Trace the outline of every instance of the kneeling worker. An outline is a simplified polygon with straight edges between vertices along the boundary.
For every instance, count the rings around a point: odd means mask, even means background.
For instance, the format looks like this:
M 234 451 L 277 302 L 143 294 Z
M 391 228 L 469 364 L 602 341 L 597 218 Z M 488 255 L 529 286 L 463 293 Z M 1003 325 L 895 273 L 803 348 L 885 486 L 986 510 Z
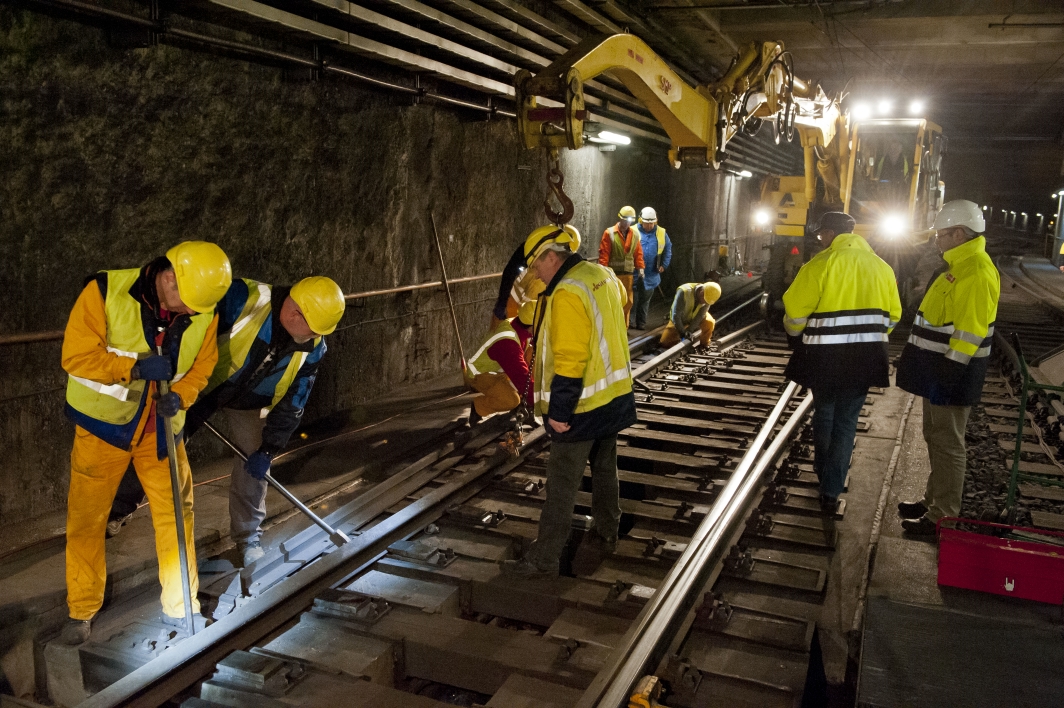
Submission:
M 536 346 L 533 376 L 535 391 L 535 413 L 542 416 L 552 442 L 547 467 L 547 498 L 541 513 L 537 539 L 522 560 L 503 562 L 502 572 L 527 578 L 558 575 L 560 557 L 570 531 L 576 496 L 589 460 L 592 478 L 593 542 L 608 552 L 617 541 L 620 516 L 616 434 L 637 421 L 624 314 L 625 291 L 610 269 L 587 261 L 570 249 L 580 238 L 574 227 L 545 226 L 532 232 L 524 244 L 526 261 L 547 285 L 536 315 Z
M 464 372 L 467 385 L 480 394 L 474 399 L 469 412 L 468 422 L 471 427 L 492 414 L 509 412 L 521 404 L 523 394 L 530 409 L 534 403 L 529 371 L 524 352 L 532 333 L 531 326 L 536 304 L 534 300 L 522 304 L 516 317 L 511 320 L 501 319 L 492 329 L 487 339 L 470 359 Z
M 698 340 L 701 347 L 709 346 L 715 326 L 715 320 L 709 313 L 709 307 L 719 299 L 721 292 L 719 284 L 712 282 L 705 283 L 690 283 L 682 285 L 677 289 L 670 315 L 670 320 L 660 338 L 660 345 L 670 347 L 678 343 L 683 338 L 693 338 L 695 331 L 699 329 Z
M 232 282 L 231 266 L 223 250 L 211 242 L 183 242 L 142 268 L 103 271 L 88 280 L 71 312 L 63 339 L 62 364 L 68 375 L 66 414 L 77 424 L 72 454 L 67 520 L 66 571 L 69 619 L 58 641 L 73 646 L 89 639 L 91 622 L 103 604 L 106 582 L 105 531 L 110 504 L 130 461 L 147 492 L 154 524 L 164 622 L 184 628 L 184 605 L 173 493 L 162 417 L 171 418 L 176 440 L 181 503 L 194 613 L 199 613 L 191 474 L 181 436 L 186 411 L 206 385 L 218 359 L 216 305 Z M 163 397 L 156 393 L 159 381 L 172 381 L 171 390 Z
M 248 454 L 247 462 L 235 455 L 229 490 L 230 533 L 245 566 L 264 556 L 260 541 L 266 510 L 267 475 L 274 457 L 285 448 L 300 422 L 321 361 L 327 349 L 324 336 L 333 333 L 346 308 L 341 287 L 327 277 L 313 275 L 291 287 L 273 286 L 246 279 L 235 281 L 219 304 L 219 359 L 203 399 L 190 410 L 190 429 L 212 416 L 218 409 L 225 408 L 234 443 Z

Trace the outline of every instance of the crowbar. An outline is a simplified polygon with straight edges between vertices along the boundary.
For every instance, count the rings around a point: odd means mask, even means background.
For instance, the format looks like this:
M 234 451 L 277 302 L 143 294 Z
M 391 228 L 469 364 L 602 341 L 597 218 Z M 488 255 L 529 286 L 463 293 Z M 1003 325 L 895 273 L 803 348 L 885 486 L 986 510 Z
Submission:
M 446 292 L 461 358 L 461 362 L 463 373 L 466 369 L 466 360 L 462 344 L 460 332 L 446 271 L 442 249 L 433 213 L 430 210 L 430 218 L 442 272 L 442 279 Z
M 300 511 L 308 517 L 324 531 L 328 534 L 331 542 L 338 547 L 350 542 L 350 538 L 342 531 L 335 529 L 318 516 L 283 486 L 273 478 L 268 471 L 264 479 Z M 247 459 L 246 454 L 211 424 L 203 420 L 202 425 L 216 436 L 246 463 Z

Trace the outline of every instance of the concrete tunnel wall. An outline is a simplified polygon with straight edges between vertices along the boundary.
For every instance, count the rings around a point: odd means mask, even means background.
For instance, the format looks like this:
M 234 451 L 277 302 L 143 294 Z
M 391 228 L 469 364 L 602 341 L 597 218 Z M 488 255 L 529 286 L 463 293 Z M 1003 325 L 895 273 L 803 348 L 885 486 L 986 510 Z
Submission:
M 410 103 L 336 79 L 297 82 L 280 69 L 166 46 L 135 50 L 114 49 L 100 29 L 0 6 L 0 88 L 4 117 L 0 125 L 0 282 L 6 303 L 0 311 L 0 335 L 61 329 L 85 277 L 99 269 L 138 267 L 182 239 L 217 241 L 230 256 L 236 275 L 287 284 L 312 273 L 329 275 L 347 292 L 414 284 L 440 278 L 429 214 L 435 215 L 451 278 L 497 272 L 529 230 L 544 223 L 545 157 L 520 145 L 512 120 L 485 121 L 451 109 Z M 632 148 L 603 153 L 593 148 L 562 154 L 566 188 L 576 204 L 575 224 L 584 236 L 584 255 L 596 254 L 599 236 L 622 204 L 653 205 L 676 242 L 676 260 L 666 286 L 701 277 L 710 266 L 690 261 L 696 242 L 747 228 L 739 194 L 750 185 L 711 171 L 675 173 L 662 152 Z M 442 289 L 351 302 L 338 332 L 328 338 L 329 350 L 304 419 L 310 422 L 374 398 L 399 386 L 458 371 L 457 349 Z M 65 375 L 60 366 L 59 341 L 0 346 L 0 527 L 65 509 L 73 425 L 63 415 Z M 467 353 L 483 338 L 498 280 L 455 286 L 458 318 Z M 193 460 L 222 452 L 199 438 L 189 445 Z

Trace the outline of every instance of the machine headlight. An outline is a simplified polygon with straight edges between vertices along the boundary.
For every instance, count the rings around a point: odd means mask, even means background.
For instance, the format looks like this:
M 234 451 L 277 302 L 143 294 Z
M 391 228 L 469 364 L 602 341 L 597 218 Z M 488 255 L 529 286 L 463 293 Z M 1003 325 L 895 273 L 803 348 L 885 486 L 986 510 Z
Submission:
M 757 210 L 754 215 L 754 220 L 757 225 L 761 226 L 765 226 L 769 224 L 771 220 L 771 215 L 769 210 L 763 208 Z
M 902 215 L 892 214 L 883 218 L 880 225 L 882 233 L 889 238 L 896 238 L 904 234 L 906 230 L 906 221 Z

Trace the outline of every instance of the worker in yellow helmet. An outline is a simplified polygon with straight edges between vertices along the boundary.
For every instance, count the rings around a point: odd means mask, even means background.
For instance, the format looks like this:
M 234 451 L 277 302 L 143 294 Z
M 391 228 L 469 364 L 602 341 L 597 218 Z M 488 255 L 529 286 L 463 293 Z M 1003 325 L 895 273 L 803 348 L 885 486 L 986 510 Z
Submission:
M 643 279 L 645 265 L 640 236 L 633 227 L 637 219 L 635 209 L 630 206 L 623 206 L 618 214 L 618 222 L 605 230 L 600 241 L 598 263 L 611 269 L 622 284 L 626 293 L 626 301 L 624 305 L 624 314 L 626 329 L 629 323 L 630 315 L 633 304 L 633 280 Z
M 670 347 L 678 343 L 683 338 L 693 338 L 697 330 L 699 345 L 705 347 L 710 343 L 715 326 L 715 320 L 709 312 L 709 307 L 718 300 L 721 294 L 720 285 L 714 282 L 688 283 L 680 286 L 677 290 L 670 315 L 670 320 L 660 338 L 660 345 Z
M 521 577 L 544 577 L 558 574 L 560 556 L 569 534 L 576 495 L 589 460 L 593 485 L 592 506 L 594 521 L 590 542 L 608 554 L 616 543 L 620 518 L 616 434 L 637 420 L 624 316 L 625 292 L 615 275 L 602 265 L 585 260 L 572 250 L 580 235 L 573 227 L 546 226 L 533 231 L 525 241 L 524 251 L 527 265 L 547 284 L 535 316 L 535 353 L 533 369 L 535 414 L 542 416 L 552 443 L 547 468 L 547 498 L 541 513 L 536 541 L 522 559 L 503 562 L 502 572 Z
M 235 455 L 229 490 L 230 534 L 246 567 L 263 556 L 261 525 L 265 519 L 266 475 L 275 456 L 285 448 L 299 424 L 326 348 L 325 335 L 333 333 L 346 308 L 343 292 L 333 280 L 322 276 L 307 277 L 292 287 L 270 285 L 249 279 L 236 279 L 218 305 L 218 362 L 200 400 L 189 411 L 188 436 L 220 409 L 225 409 L 232 440 L 249 455 L 246 462 Z M 126 479 L 112 509 L 112 517 L 135 510 L 142 494 L 134 479 Z
M 519 309 L 518 315 L 511 320 L 501 319 L 492 328 L 484 343 L 469 359 L 464 374 L 467 385 L 480 394 L 473 400 L 467 420 L 470 426 L 476 425 L 483 419 L 494 414 L 509 412 L 522 403 L 522 396 L 531 411 L 533 402 L 531 382 L 525 351 L 532 334 L 532 327 L 536 301 L 526 301 Z
M 178 474 L 193 603 L 198 591 L 193 520 L 191 474 L 181 437 L 186 412 L 206 385 L 218 359 L 216 305 L 232 282 L 231 264 L 222 249 L 210 242 L 182 242 L 142 268 L 103 271 L 88 279 L 69 316 L 62 347 L 62 366 L 69 375 L 66 393 L 66 413 L 77 424 L 72 453 L 67 520 L 66 570 L 69 618 L 58 641 L 76 645 L 88 639 L 92 620 L 103 604 L 106 581 L 105 540 L 106 515 L 124 472 L 131 461 L 149 497 L 155 534 L 164 621 L 183 628 L 185 615 L 174 504 L 162 417 L 171 418 L 177 441 Z M 172 382 L 168 394 L 158 396 L 159 381 Z

